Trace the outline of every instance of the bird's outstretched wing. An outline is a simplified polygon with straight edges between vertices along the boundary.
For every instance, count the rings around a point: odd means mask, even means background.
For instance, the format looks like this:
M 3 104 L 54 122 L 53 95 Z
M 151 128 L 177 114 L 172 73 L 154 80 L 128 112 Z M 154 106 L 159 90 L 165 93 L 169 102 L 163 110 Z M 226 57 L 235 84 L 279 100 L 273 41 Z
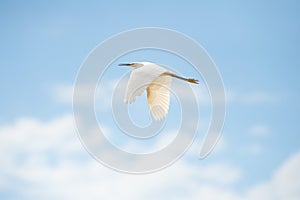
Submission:
M 169 107 L 170 98 L 170 94 L 169 90 L 171 85 L 172 77 L 170 76 L 162 75 L 158 77 L 147 87 L 147 97 L 150 110 L 152 115 L 155 120 L 160 120 L 162 119 L 167 115 Z
M 139 68 L 133 69 L 130 75 L 127 86 L 125 94 L 124 101 L 126 103 L 131 103 L 135 101 L 136 96 L 140 96 L 153 81 L 162 74 L 168 71 L 168 70 L 155 64 L 149 64 L 147 65 Z

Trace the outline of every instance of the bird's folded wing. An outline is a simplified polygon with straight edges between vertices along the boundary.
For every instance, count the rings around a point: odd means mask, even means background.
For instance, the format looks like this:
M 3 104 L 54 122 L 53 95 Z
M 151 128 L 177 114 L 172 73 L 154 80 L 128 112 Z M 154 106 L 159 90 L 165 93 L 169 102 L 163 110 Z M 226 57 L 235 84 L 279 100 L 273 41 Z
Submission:
M 167 70 L 161 67 L 153 65 L 143 67 L 132 70 L 127 86 L 125 94 L 124 101 L 126 103 L 131 103 L 135 101 L 136 96 L 140 96 L 153 81 L 163 73 L 167 71 Z
M 150 110 L 152 115 L 155 120 L 160 120 L 164 118 L 168 112 L 170 99 L 170 93 L 169 91 L 172 79 L 172 77 L 163 75 L 161 75 L 152 82 L 147 88 L 147 97 Z

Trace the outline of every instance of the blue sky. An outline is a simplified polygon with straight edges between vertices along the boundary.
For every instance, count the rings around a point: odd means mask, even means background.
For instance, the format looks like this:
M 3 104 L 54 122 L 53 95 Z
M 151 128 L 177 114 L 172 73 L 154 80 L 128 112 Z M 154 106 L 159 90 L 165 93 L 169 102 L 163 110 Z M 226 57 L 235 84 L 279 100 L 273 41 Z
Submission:
M 147 175 L 138 195 L 130 193 L 127 197 L 136 198 L 145 197 L 151 193 L 149 189 L 157 177 L 163 183 L 159 189 L 169 191 L 166 195 L 171 198 L 180 187 L 188 191 L 189 197 L 197 199 L 210 193 L 201 191 L 207 188 L 220 196 L 210 198 L 219 200 L 223 194 L 230 199 L 238 199 L 244 197 L 251 199 L 260 194 L 256 188 L 263 188 L 264 194 L 268 193 L 268 188 L 278 187 L 277 180 L 285 180 L 283 173 L 286 169 L 300 170 L 299 151 L 300 131 L 298 123 L 300 117 L 299 94 L 299 66 L 300 4 L 296 1 L 253 1 L 249 2 L 235 1 L 208 2 L 204 1 L 186 1 L 178 3 L 171 1 L 153 1 L 149 2 L 133 1 L 128 2 L 104 1 L 53 1 L 48 4 L 41 1 L 0 1 L 0 50 L 1 54 L 0 65 L 0 88 L 2 92 L 0 108 L 1 151 L 8 153 L 1 155 L 0 190 L 0 197 L 4 199 L 30 199 L 38 197 L 65 199 L 71 197 L 54 187 L 52 192 L 42 188 L 40 193 L 34 192 L 38 183 L 45 188 L 59 182 L 67 184 L 71 182 L 71 175 L 64 171 L 65 161 L 78 163 L 72 172 L 88 170 L 95 173 L 95 177 L 107 177 L 107 181 L 133 181 L 133 185 L 140 183 L 141 177 L 135 178 L 112 172 L 94 161 L 80 146 L 72 128 L 72 111 L 71 102 L 68 98 L 79 67 L 92 49 L 107 38 L 120 32 L 135 28 L 148 27 L 159 27 L 173 29 L 191 37 L 205 48 L 216 64 L 221 74 L 228 94 L 227 113 L 222 140 L 217 151 L 204 160 L 189 158 L 156 175 Z M 107 197 L 119 198 L 109 193 L 113 184 L 98 181 L 92 174 L 84 173 L 84 181 L 77 177 L 78 184 L 71 187 L 79 188 L 81 182 L 99 187 L 103 184 L 107 189 Z M 37 175 L 23 172 L 20 168 L 31 169 L 37 166 L 42 168 L 40 177 L 48 178 L 42 173 L 67 174 L 63 179 L 39 180 Z M 199 175 L 198 180 L 185 178 L 184 186 L 171 184 L 166 180 L 179 172 L 185 174 L 187 169 L 191 170 L 187 176 Z M 211 168 L 215 174 L 231 171 L 233 175 L 224 181 L 221 177 L 207 176 L 198 171 L 210 170 L 210 166 L 222 166 Z M 295 193 L 287 189 L 278 196 L 270 195 L 270 199 L 287 199 L 288 192 Z M 33 147 L 33 151 L 27 148 L 37 139 L 48 148 Z M 156 62 L 172 59 L 169 63 L 176 63 L 179 59 L 162 55 Z M 62 147 L 66 138 L 73 142 L 68 152 Z M 42 155 L 51 161 L 34 161 L 35 155 Z M 181 73 L 191 76 L 193 71 L 181 71 L 180 67 L 174 68 Z M 127 70 L 118 69 L 112 77 L 123 74 Z M 83 190 L 81 196 L 87 195 L 92 190 Z M 56 140 L 48 129 L 58 133 Z M 155 192 L 154 196 L 163 199 L 164 195 Z M 299 181 L 292 184 L 299 189 L 300 185 Z M 28 193 L 21 188 L 27 184 Z M 83 161 L 87 161 L 87 165 L 79 165 Z M 119 191 L 126 197 L 127 191 Z M 68 124 L 66 128 L 60 124 Z M 129 58 L 135 58 L 133 53 Z M 181 180 L 176 175 L 175 180 Z M 57 163 L 53 168 L 53 161 Z

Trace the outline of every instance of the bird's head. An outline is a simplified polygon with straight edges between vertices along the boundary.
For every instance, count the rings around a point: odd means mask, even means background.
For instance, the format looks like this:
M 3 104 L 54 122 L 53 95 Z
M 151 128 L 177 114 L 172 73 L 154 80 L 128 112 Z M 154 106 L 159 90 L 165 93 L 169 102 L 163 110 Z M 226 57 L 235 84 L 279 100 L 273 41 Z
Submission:
M 131 62 L 133 63 L 122 63 L 118 65 L 121 66 L 129 66 L 133 68 L 135 68 L 142 67 L 144 64 L 136 62 Z

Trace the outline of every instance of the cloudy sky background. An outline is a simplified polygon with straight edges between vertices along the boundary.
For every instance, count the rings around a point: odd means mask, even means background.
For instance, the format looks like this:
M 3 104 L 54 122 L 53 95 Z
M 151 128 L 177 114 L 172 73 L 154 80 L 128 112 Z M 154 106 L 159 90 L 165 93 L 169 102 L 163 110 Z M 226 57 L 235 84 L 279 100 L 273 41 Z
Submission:
M 300 4 L 296 1 L 253 1 L 249 2 L 233 1 L 206 2 L 202 1 L 187 1 L 176 4 L 172 1 L 131 2 L 101 1 L 78 2 L 70 1 L 53 1 L 49 4 L 38 1 L 1 1 L 0 6 L 1 42 L 0 77 L 1 98 L 0 111 L 0 199 L 7 199 L 160 199 L 274 199 L 297 199 L 300 195 L 300 140 L 298 123 L 300 118 L 299 93 L 299 66 Z M 199 160 L 197 156 L 209 117 L 207 94 L 204 86 L 192 87 L 198 95 L 200 109 L 203 115 L 197 139 L 187 154 L 172 166 L 156 173 L 138 176 L 118 173 L 103 166 L 94 160 L 81 145 L 74 128 L 71 103 L 73 84 L 80 65 L 94 47 L 107 38 L 122 31 L 140 27 L 162 27 L 176 30 L 190 36 L 205 48 L 216 64 L 222 76 L 228 98 L 226 119 L 222 138 L 214 152 L 204 160 Z M 160 137 L 146 145 L 134 144 L 114 135 L 116 128 L 110 119 L 109 98 L 102 98 L 96 106 L 98 119 L 105 116 L 104 126 L 109 138 L 133 151 L 154 149 L 165 144 L 163 140 L 172 138 L 178 114 L 176 99 L 172 96 L 168 127 L 169 133 L 164 137 Z M 184 61 L 177 57 L 157 52 L 148 52 L 144 51 L 122 57 L 121 61 L 139 61 L 143 59 L 165 64 L 181 74 L 201 79 Z M 109 69 L 102 82 L 108 84 L 103 88 L 99 87 L 99 97 L 111 97 L 113 86 L 128 70 L 115 67 L 115 61 Z M 145 96 L 141 96 L 135 108 L 146 109 Z M 135 119 L 145 119 L 135 116 L 146 112 L 136 112 L 133 104 L 129 109 Z

